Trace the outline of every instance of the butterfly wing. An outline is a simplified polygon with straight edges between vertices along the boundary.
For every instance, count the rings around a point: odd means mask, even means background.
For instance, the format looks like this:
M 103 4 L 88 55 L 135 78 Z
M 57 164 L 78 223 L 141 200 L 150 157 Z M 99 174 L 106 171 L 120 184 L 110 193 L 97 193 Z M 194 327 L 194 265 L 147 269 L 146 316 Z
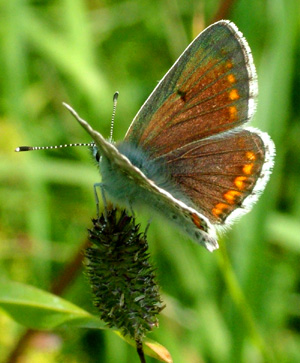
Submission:
M 257 94 L 257 85 L 256 74 L 250 50 L 246 41 L 233 23 L 226 21 L 220 21 L 205 29 L 187 48 L 157 86 L 135 117 L 124 139 L 147 151 L 151 158 L 159 157 L 194 141 L 218 134 L 241 125 L 252 117 L 255 107 L 254 100 Z
M 175 150 L 164 156 L 164 160 L 167 164 L 170 174 L 175 182 L 190 199 L 197 210 L 204 215 L 214 224 L 221 224 L 232 221 L 237 217 L 247 212 L 263 190 L 270 174 L 273 163 L 274 145 L 267 134 L 251 128 L 244 129 L 241 128 L 221 134 L 223 137 L 215 136 L 186 145 L 179 149 Z
M 274 145 L 268 135 L 257 130 L 242 129 L 241 126 L 251 118 L 255 110 L 255 99 L 257 95 L 257 84 L 256 73 L 250 49 L 245 39 L 232 22 L 220 21 L 207 28 L 192 42 L 157 86 L 134 119 L 126 135 L 125 139 L 146 151 L 151 159 L 167 162 L 169 173 L 173 180 L 190 199 L 193 205 L 214 224 L 223 224 L 248 211 L 263 189 L 269 177 L 275 151 Z

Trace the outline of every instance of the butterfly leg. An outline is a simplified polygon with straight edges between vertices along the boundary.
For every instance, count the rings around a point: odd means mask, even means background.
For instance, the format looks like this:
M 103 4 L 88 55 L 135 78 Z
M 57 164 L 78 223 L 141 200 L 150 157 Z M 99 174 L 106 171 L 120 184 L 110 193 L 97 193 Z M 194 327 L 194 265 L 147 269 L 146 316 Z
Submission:
M 135 213 L 132 206 L 131 202 L 129 200 L 129 205 L 131 213 L 133 218 L 135 218 Z
M 151 222 L 152 222 L 152 218 L 150 218 L 147 223 L 144 234 L 146 235 L 150 226 Z
M 99 211 L 99 198 L 97 192 L 97 187 L 99 187 L 101 191 L 101 195 L 104 207 L 104 216 L 106 221 L 107 219 L 107 201 L 105 195 L 104 188 L 104 184 L 102 183 L 95 183 L 94 186 L 94 193 L 96 204 L 97 215 L 99 219 L 100 212 Z

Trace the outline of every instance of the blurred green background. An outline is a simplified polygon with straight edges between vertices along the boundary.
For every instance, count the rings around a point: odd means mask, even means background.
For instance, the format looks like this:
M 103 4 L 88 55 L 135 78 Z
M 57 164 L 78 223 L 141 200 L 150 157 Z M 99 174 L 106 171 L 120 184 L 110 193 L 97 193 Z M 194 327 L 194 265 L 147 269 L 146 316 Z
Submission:
M 264 194 L 252 211 L 220 238 L 221 249 L 211 254 L 180 236 L 157 218 L 153 218 L 148 237 L 153 262 L 167 307 L 160 317 L 160 327 L 149 336 L 166 346 L 176 363 L 221 362 L 261 362 L 269 360 L 284 362 L 300 362 L 300 182 L 300 0 L 206 1 L 153 0 L 125 1 L 70 0 L 52 1 L 0 0 L 0 108 L 0 276 L 33 285 L 46 290 L 55 282 L 66 264 L 83 244 L 95 213 L 93 186 L 100 178 L 88 150 L 79 148 L 48 152 L 14 153 L 14 147 L 21 145 L 50 145 L 91 141 L 62 105 L 63 101 L 69 103 L 104 136 L 109 136 L 113 92 L 118 90 L 120 94 L 115 123 L 114 139 L 122 139 L 133 117 L 157 83 L 192 39 L 209 24 L 223 16 L 235 22 L 249 42 L 258 71 L 259 89 L 258 111 L 252 124 L 269 133 L 275 142 L 277 151 L 274 172 Z M 135 350 L 110 332 L 74 329 L 57 331 L 34 340 L 24 353 L 23 362 L 139 362 Z M 25 330 L 0 310 L 0 362 L 6 362 Z M 88 284 L 81 271 L 64 292 L 63 297 L 94 313 Z M 138 217 L 144 227 L 148 218 L 147 214 Z

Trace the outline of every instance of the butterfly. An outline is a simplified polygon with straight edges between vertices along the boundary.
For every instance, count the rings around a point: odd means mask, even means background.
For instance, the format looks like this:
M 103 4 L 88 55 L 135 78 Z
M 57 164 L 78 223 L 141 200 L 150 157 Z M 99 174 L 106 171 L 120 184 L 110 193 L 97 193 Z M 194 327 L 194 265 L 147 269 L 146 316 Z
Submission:
M 232 22 L 223 20 L 213 24 L 200 33 L 186 49 L 158 84 L 132 121 L 123 141 L 115 143 L 107 140 L 84 120 L 69 106 L 65 105 L 94 140 L 93 153 L 99 164 L 102 180 L 102 191 L 113 202 L 132 208 L 140 205 L 148 207 L 157 212 L 175 225 L 187 236 L 211 251 L 218 248 L 217 231 L 248 211 L 264 189 L 272 170 L 275 146 L 268 134 L 256 129 L 244 126 L 254 115 L 258 89 L 256 72 L 249 46 L 242 34 Z

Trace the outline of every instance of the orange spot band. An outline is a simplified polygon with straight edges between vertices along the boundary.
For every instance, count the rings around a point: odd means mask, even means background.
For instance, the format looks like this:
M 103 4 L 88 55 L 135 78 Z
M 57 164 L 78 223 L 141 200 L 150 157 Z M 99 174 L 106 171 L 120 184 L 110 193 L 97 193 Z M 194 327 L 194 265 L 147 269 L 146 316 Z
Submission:
M 234 183 L 238 189 L 242 190 L 245 189 L 247 184 L 246 183 L 247 177 L 245 176 L 240 176 L 235 178 Z
M 253 152 L 249 151 L 247 151 L 246 154 L 247 159 L 248 159 L 252 161 L 256 160 L 256 156 Z
M 217 217 L 218 217 L 224 213 L 224 210 L 228 209 L 228 205 L 227 205 L 224 203 L 219 203 L 213 208 L 212 213 Z
M 237 198 L 241 196 L 241 192 L 233 190 L 230 190 L 224 194 L 224 198 L 228 201 L 228 203 L 232 204 L 236 203 Z
M 243 170 L 244 174 L 247 174 L 248 175 L 252 174 L 254 166 L 254 165 L 252 162 L 251 164 L 247 164 L 243 166 Z
M 230 118 L 231 120 L 235 120 L 237 117 L 237 108 L 234 106 L 230 106 L 229 108 Z
M 203 230 L 203 227 L 201 223 L 201 220 L 197 214 L 193 213 L 192 215 L 191 213 L 192 220 L 193 222 L 198 228 Z
M 240 97 L 238 93 L 237 89 L 233 89 L 229 92 L 229 96 L 230 100 L 233 100 L 231 101 L 239 99 Z
M 236 81 L 236 79 L 234 75 L 233 74 L 229 74 L 227 77 L 228 81 L 231 83 L 235 83 Z

